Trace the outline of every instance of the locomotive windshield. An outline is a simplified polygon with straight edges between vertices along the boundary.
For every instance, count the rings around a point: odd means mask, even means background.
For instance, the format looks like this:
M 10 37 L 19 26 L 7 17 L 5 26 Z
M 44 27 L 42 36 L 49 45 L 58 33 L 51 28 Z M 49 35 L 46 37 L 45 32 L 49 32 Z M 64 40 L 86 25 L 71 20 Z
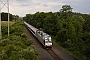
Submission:
M 45 42 L 48 43 L 52 43 L 51 38 L 50 36 L 46 37 L 45 38 Z

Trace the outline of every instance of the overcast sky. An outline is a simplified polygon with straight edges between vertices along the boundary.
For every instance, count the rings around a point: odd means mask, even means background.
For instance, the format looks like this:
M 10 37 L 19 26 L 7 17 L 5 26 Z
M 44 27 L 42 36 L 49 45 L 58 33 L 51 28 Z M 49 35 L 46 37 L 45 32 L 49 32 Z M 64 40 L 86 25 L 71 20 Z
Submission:
M 10 12 L 11 14 L 20 15 L 18 16 L 23 17 L 27 14 L 31 14 L 35 13 L 39 11 L 40 12 L 51 12 L 49 11 L 55 12 L 59 11 L 61 9 L 62 5 L 70 5 L 73 9 L 74 12 L 86 13 L 90 13 L 90 0 L 9 0 L 9 5 L 10 3 L 9 7 L 10 5 Z M 3 12 L 7 12 L 7 7 L 5 6 L 0 10 Z M 3 1 L 4 3 L 8 0 L 0 0 Z M 1 7 L 3 6 L 3 5 L 0 1 Z

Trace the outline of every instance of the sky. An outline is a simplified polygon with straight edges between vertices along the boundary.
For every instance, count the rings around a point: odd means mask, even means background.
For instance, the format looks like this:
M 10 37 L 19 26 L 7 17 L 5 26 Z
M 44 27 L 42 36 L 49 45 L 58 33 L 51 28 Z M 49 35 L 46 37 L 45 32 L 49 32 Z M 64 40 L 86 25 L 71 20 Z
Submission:
M 37 12 L 51 12 L 49 11 L 55 12 L 59 11 L 62 7 L 64 5 L 69 5 L 74 9 L 71 11 L 81 13 L 90 14 L 90 0 L 9 0 L 9 12 L 14 15 L 20 15 L 18 16 L 23 17 L 27 14 L 33 14 Z M 0 2 L 0 6 L 4 8 L 1 9 L 1 12 L 8 12 L 7 5 L 7 4 L 3 7 L 4 4 L 2 3 L 6 3 L 7 0 L 1 0 Z

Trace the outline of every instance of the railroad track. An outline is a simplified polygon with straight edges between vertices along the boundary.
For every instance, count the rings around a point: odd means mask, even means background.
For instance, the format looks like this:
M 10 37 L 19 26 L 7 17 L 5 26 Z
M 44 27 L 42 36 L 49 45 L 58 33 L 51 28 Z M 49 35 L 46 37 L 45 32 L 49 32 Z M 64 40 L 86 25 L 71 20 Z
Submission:
M 47 52 L 52 56 L 54 60 L 64 60 L 62 58 L 55 53 L 52 49 L 48 49 Z

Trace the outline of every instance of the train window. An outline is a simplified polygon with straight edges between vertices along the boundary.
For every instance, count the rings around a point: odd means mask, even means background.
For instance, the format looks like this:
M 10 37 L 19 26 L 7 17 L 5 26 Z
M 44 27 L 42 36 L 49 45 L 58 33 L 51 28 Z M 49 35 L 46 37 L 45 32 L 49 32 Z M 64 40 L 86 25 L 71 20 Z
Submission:
M 40 34 L 40 31 L 38 29 L 37 32 L 38 33 Z
M 43 33 L 41 33 L 42 38 L 43 37 Z
M 41 34 L 42 36 L 42 33 Z
M 39 30 L 38 33 L 40 33 Z
M 52 43 L 52 41 L 49 41 L 49 43 Z
M 45 41 L 45 43 L 48 43 L 50 41 Z

